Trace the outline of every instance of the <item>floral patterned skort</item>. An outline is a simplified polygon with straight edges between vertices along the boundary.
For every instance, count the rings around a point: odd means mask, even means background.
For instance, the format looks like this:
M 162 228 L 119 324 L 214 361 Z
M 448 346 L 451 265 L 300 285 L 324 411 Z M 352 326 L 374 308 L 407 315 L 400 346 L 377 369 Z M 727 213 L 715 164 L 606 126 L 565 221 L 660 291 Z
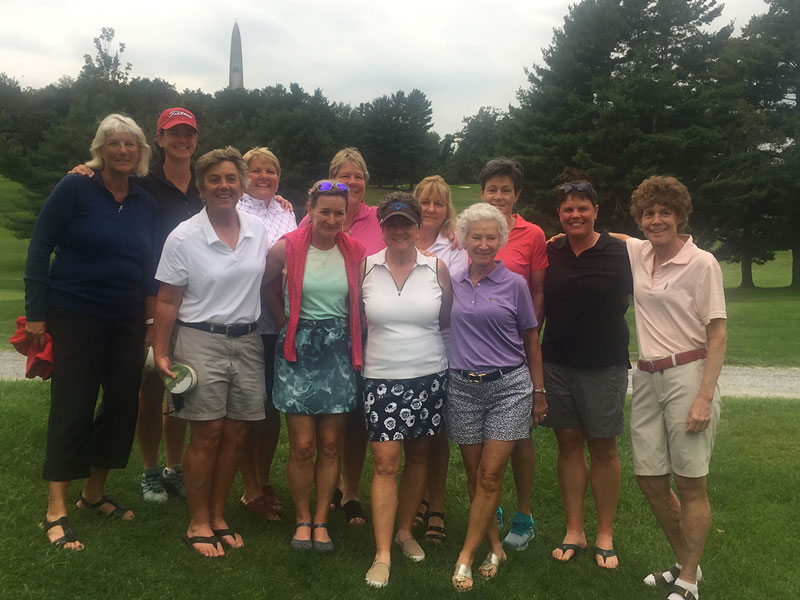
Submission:
M 356 372 L 352 369 L 350 335 L 348 321 L 339 317 L 320 320 L 299 319 L 296 333 L 297 362 L 289 362 L 284 357 L 284 345 L 286 337 L 286 326 L 279 335 L 275 355 L 275 376 L 273 390 L 273 404 L 277 410 L 285 413 L 310 415 L 348 413 L 357 407 Z
M 383 441 L 412 439 L 436 434 L 444 428 L 444 406 L 448 383 L 447 370 L 437 373 L 410 379 L 364 379 L 364 409 L 369 441 Z

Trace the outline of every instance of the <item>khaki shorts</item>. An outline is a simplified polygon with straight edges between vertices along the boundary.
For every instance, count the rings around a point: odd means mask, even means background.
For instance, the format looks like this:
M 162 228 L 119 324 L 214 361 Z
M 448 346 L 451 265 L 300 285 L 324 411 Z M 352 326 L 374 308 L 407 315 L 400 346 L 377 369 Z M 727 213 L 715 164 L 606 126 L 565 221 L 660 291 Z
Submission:
M 684 365 L 651 373 L 635 369 L 633 373 L 633 396 L 630 423 L 633 457 L 634 474 L 642 476 L 659 476 L 672 473 L 684 477 L 695 478 L 707 476 L 721 410 L 721 401 L 718 386 L 712 401 L 711 422 L 704 432 L 686 432 L 689 411 L 698 391 L 704 372 L 706 361 L 702 359 Z
M 222 334 L 205 332 L 176 324 L 172 339 L 172 360 L 193 367 L 198 374 L 198 383 L 192 391 L 183 394 L 184 405 L 181 410 L 174 412 L 173 416 L 187 420 L 206 421 L 219 419 L 225 417 L 236 420 L 253 421 L 264 419 L 266 398 L 264 358 L 264 346 L 260 335 L 256 331 L 240 337 L 228 337 Z

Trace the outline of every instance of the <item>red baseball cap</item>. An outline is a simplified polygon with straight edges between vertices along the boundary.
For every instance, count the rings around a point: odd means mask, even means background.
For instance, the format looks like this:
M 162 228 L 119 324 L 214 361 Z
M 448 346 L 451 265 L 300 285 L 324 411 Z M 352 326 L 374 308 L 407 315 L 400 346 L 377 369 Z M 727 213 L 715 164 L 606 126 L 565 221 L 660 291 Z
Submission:
M 196 118 L 192 112 L 182 107 L 174 107 L 163 110 L 159 118 L 157 124 L 157 130 L 168 129 L 181 124 L 186 124 L 197 130 Z

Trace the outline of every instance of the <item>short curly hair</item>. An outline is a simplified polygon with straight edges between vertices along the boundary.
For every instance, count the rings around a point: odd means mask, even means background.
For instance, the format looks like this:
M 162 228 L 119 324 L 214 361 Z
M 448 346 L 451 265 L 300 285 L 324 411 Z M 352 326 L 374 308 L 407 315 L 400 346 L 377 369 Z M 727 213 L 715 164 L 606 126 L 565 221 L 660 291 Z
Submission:
M 631 198 L 630 212 L 637 224 L 640 226 L 644 210 L 658 204 L 669 208 L 675 213 L 678 219 L 679 228 L 686 226 L 692 210 L 691 197 L 686 186 L 672 176 L 651 176 L 643 181 L 634 191 Z

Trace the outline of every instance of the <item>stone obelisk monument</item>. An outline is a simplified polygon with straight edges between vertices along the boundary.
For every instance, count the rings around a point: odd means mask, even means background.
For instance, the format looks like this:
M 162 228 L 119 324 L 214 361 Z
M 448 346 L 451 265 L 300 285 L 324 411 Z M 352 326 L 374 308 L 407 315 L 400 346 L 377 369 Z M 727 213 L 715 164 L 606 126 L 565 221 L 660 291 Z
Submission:
M 232 89 L 243 89 L 243 68 L 241 38 L 238 23 L 235 23 L 233 28 L 231 42 L 229 80 L 229 87 Z

